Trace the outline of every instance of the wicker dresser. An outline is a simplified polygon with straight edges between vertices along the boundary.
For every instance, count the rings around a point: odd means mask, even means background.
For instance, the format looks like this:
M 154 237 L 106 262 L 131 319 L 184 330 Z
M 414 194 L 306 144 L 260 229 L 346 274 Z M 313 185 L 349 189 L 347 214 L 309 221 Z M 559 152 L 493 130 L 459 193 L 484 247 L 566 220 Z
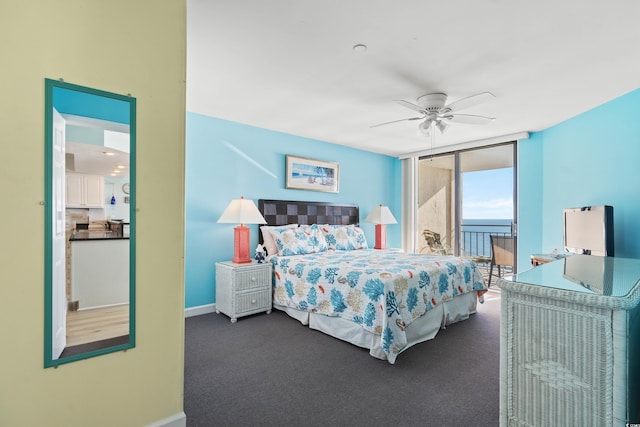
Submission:
M 228 315 L 233 323 L 240 317 L 261 312 L 271 313 L 272 308 L 272 279 L 270 263 L 257 263 L 237 264 L 230 262 L 217 262 L 216 267 L 216 312 Z
M 502 291 L 501 315 L 500 390 L 500 426 L 621 426 L 640 422 L 640 395 L 637 390 L 640 382 L 640 260 L 582 255 L 574 255 L 567 258 L 545 264 L 508 278 L 499 280 L 498 285 Z

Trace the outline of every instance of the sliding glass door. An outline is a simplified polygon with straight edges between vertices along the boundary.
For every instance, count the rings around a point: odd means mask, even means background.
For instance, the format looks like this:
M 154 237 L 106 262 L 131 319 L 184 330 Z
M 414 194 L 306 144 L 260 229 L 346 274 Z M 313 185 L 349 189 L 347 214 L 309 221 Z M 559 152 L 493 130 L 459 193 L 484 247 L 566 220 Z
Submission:
M 480 262 L 488 262 L 491 256 L 490 235 L 512 236 L 516 238 L 516 157 L 515 142 L 454 152 L 419 159 L 417 169 L 418 182 L 417 186 L 416 239 L 416 250 L 420 253 L 450 254 L 471 257 Z
M 460 194 L 461 211 L 460 224 L 460 251 L 462 255 L 469 256 L 483 262 L 489 262 L 491 255 L 490 236 L 512 236 L 516 239 L 515 188 L 515 144 L 505 144 L 497 146 L 467 151 L 459 153 L 461 185 Z
M 418 163 L 417 208 L 416 221 L 417 219 L 416 239 L 418 252 L 429 254 L 455 254 L 457 245 L 455 220 L 456 204 L 455 192 L 456 178 L 456 155 L 441 155 L 439 156 L 420 159 Z

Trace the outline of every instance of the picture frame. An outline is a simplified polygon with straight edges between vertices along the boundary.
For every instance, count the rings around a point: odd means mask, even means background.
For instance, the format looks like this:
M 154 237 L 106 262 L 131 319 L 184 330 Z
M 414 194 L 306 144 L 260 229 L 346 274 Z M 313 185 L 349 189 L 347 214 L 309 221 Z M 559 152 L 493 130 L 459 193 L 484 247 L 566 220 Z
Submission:
M 286 180 L 285 187 L 288 189 L 294 189 L 338 193 L 339 191 L 339 163 L 290 155 L 286 155 Z

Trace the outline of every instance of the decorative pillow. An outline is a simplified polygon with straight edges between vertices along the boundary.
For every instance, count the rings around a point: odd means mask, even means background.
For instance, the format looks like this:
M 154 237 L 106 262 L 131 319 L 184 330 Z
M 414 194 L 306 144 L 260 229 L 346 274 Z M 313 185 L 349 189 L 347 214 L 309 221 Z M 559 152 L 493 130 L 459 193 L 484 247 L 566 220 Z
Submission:
M 368 246 L 365 235 L 362 229 L 353 225 L 326 225 L 321 227 L 328 245 L 329 249 L 340 250 L 346 250 L 367 249 Z
M 275 229 L 271 230 L 279 254 L 285 256 L 305 254 L 320 252 L 325 251 L 328 249 L 324 235 L 317 225 L 313 225 L 309 227 L 293 229 Z
M 278 251 L 273 235 L 271 234 L 271 230 L 278 229 L 288 229 L 297 228 L 299 224 L 288 224 L 290 225 L 274 226 L 261 226 L 260 228 L 262 235 L 263 239 L 263 243 L 266 249 L 269 256 L 276 255 Z

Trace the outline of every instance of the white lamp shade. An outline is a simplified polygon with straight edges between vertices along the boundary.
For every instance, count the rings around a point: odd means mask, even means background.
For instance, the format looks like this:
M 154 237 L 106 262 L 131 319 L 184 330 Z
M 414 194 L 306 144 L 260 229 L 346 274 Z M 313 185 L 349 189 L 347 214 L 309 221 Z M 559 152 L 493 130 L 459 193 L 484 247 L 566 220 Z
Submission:
M 251 200 L 240 197 L 242 198 L 232 200 L 220 217 L 217 222 L 222 223 L 257 224 L 266 224 L 266 221 L 259 211 L 254 202 Z
M 393 215 L 387 206 L 380 205 L 375 207 L 374 207 L 364 221 L 377 224 L 396 224 L 397 222 Z

